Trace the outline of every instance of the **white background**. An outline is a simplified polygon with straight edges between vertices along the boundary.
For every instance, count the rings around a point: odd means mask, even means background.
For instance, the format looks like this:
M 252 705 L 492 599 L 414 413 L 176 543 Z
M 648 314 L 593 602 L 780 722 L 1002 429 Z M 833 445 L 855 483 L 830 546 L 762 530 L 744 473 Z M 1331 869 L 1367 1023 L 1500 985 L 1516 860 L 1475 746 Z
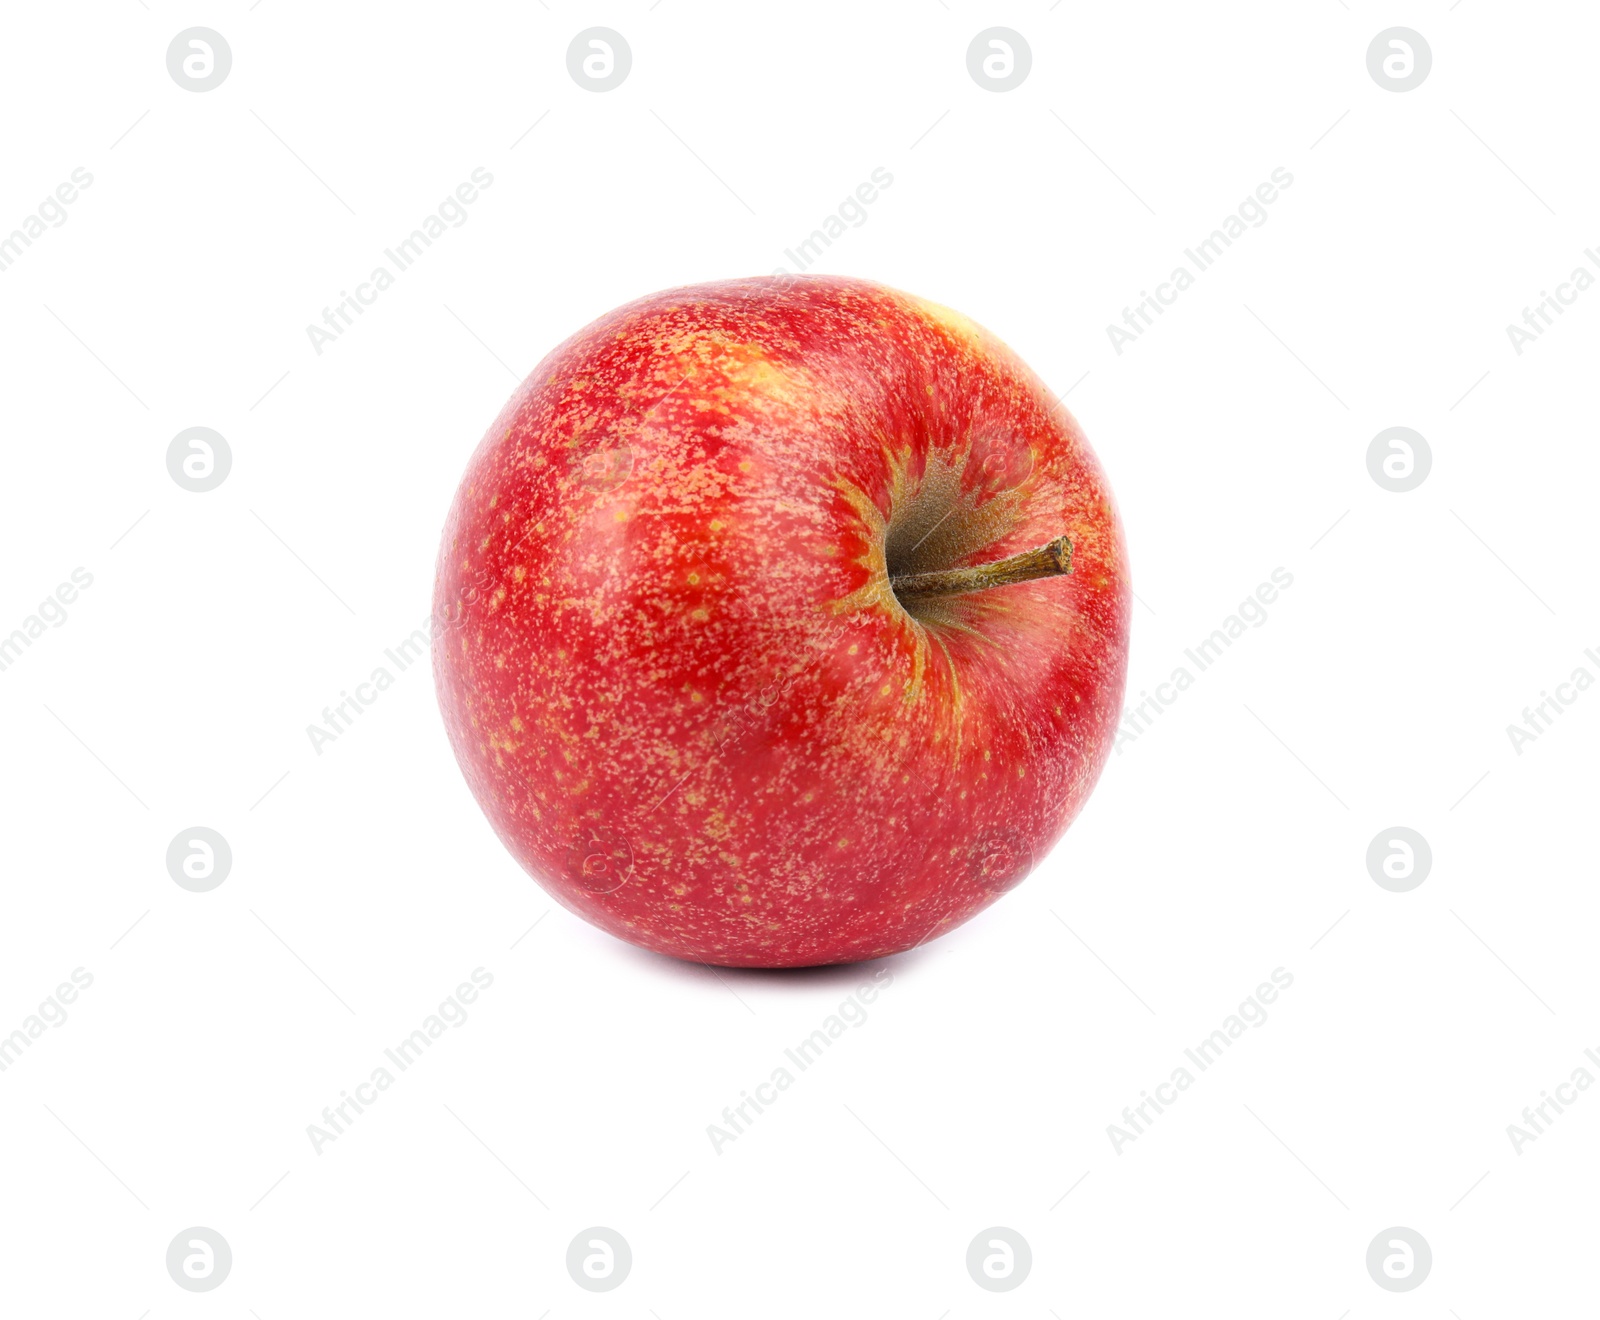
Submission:
M 1342 1316 L 1569 1314 L 1591 1307 L 1600 1093 L 1586 1093 L 1519 1154 L 1505 1130 L 1600 1047 L 1593 829 L 1597 688 L 1518 755 L 1505 730 L 1596 648 L 1593 387 L 1600 292 L 1588 292 L 1520 356 L 1505 330 L 1600 244 L 1593 10 L 1576 4 L 1306 2 L 1216 6 L 1093 3 L 328 5 L 116 3 L 7 6 L 0 49 L 1 235 L 82 166 L 95 181 L 0 279 L 2 635 L 81 566 L 94 583 L 0 678 L 5 887 L 0 919 L 0 1032 L 16 1030 L 77 966 L 95 982 L 1 1077 L 0 1312 L 33 1317 L 656 1316 Z M 465 459 L 519 378 L 562 338 L 614 306 L 657 288 L 769 271 L 880 165 L 894 183 L 818 265 L 943 301 L 989 326 L 1070 401 L 1120 497 L 1137 587 L 1129 693 L 1154 687 L 1278 566 L 1294 577 L 1268 614 L 1112 760 L 1079 822 L 1026 884 L 960 931 L 900 959 L 870 1015 L 720 1154 L 705 1133 L 873 970 L 717 974 L 626 947 L 557 908 L 496 843 L 451 760 L 425 665 L 403 672 L 351 731 L 315 755 L 305 730 L 427 616 L 437 535 Z M 468 1018 L 319 1155 L 307 1129 L 480 965 L 495 978 Z M 1293 186 L 1139 341 L 1117 354 L 1105 330 L 1281 165 Z M 1295 977 L 1269 1016 L 1120 1153 L 1106 1131 L 1279 966 Z M 494 185 L 321 356 L 305 330 L 480 165 Z M 635 1264 L 616 1292 L 580 1291 L 563 1264 L 568 1241 L 591 1224 L 624 1234 Z M 167 1277 L 167 1243 L 194 1224 L 223 1234 L 235 1264 L 218 1291 L 191 1295 Z M 1035 1264 L 1015 1292 L 982 1292 L 965 1271 L 967 1243 L 991 1224 L 1023 1234 Z M 1363 1263 L 1374 1234 L 1400 1224 L 1426 1237 L 1435 1264 L 1416 1292 L 1380 1290 Z M 168 841 L 195 824 L 221 831 L 235 858 L 222 887 L 195 895 L 167 876 Z M 566 72 L 567 43 L 594 24 L 625 35 L 634 69 L 615 92 L 586 92 Z M 1027 38 L 1033 72 L 1015 92 L 987 92 L 966 72 L 967 43 L 995 23 Z M 194 425 L 226 436 L 234 468 L 212 493 L 180 490 L 164 466 L 171 437 Z M 1387 893 L 1367 873 L 1368 842 L 1395 824 L 1426 836 L 1434 867 L 1414 892 Z M 1397 95 L 1368 76 L 1367 44 L 1394 24 L 1420 30 L 1434 52 L 1428 80 Z M 1391 494 L 1367 474 L 1368 442 L 1398 424 L 1425 435 L 1434 466 L 1418 490 Z M 224 34 L 234 67 L 215 91 L 187 92 L 166 71 L 168 42 L 193 24 Z

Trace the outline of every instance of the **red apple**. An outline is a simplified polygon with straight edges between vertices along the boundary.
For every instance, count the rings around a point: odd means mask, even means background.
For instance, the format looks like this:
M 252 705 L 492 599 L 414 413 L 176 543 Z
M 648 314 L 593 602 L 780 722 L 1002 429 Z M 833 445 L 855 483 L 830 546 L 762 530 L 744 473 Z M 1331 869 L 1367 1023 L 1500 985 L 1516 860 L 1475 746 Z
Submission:
M 1125 682 L 1130 590 L 1125 547 L 1109 487 L 1078 426 L 1029 369 L 991 334 L 951 310 L 869 282 L 833 277 L 767 277 L 708 284 L 651 295 L 606 315 L 558 347 L 518 389 L 473 455 L 450 512 L 438 561 L 433 648 L 438 695 L 450 739 L 472 792 L 513 856 L 568 909 L 625 940 L 681 958 L 724 966 L 787 967 L 858 961 L 902 951 L 956 927 L 1019 882 L 1081 810 L 1110 749 Z

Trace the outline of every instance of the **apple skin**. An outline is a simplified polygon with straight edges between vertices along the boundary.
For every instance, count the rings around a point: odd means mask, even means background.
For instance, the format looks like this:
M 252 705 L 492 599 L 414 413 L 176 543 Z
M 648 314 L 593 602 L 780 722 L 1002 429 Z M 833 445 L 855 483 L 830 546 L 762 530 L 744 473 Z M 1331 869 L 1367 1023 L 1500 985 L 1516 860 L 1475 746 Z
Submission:
M 776 276 L 712 283 L 654 294 L 609 313 L 558 347 L 519 387 L 473 455 L 448 517 L 437 567 L 433 654 L 438 695 L 449 738 L 471 790 L 508 850 L 561 904 L 608 932 L 658 952 L 719 966 L 776 968 L 861 961 L 905 950 L 956 927 L 1018 883 L 1076 817 L 1108 756 L 1123 697 L 1131 597 L 1125 546 L 1109 487 L 1079 427 L 1028 368 L 993 336 L 953 311 L 872 283 L 847 278 Z M 1071 573 L 901 608 L 887 574 L 986 564 L 1065 534 L 1072 540 Z

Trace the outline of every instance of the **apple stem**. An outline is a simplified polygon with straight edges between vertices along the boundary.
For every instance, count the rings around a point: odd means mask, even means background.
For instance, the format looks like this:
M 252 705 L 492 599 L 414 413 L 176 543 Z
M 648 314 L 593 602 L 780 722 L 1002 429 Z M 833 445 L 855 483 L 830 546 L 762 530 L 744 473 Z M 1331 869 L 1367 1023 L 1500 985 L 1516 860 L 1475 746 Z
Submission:
M 898 599 L 939 597 L 971 593 L 1011 584 L 1070 573 L 1072 548 L 1070 540 L 1064 535 L 1038 547 L 990 564 L 894 577 L 889 580 L 891 588 Z

